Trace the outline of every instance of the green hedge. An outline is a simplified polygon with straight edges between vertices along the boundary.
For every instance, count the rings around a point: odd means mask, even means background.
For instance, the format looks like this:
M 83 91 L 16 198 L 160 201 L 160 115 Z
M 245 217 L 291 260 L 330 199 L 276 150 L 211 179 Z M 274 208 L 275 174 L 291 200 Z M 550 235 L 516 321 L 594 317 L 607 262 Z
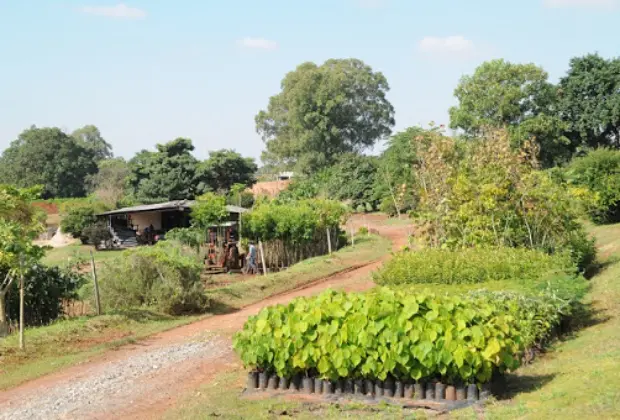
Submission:
M 522 351 L 529 345 L 542 339 L 558 321 L 557 317 L 550 317 L 547 323 L 539 323 L 546 317 L 559 311 L 552 300 L 545 299 L 546 304 L 524 298 L 511 299 L 509 295 L 490 292 L 479 292 L 458 296 L 436 296 L 427 292 L 415 294 L 383 288 L 368 293 L 350 294 L 328 291 L 314 298 L 298 298 L 286 306 L 279 305 L 266 308 L 246 322 L 243 330 L 235 335 L 234 346 L 246 367 L 274 372 L 283 377 L 289 377 L 300 373 L 334 379 L 342 377 L 384 380 L 389 374 L 402 380 L 440 379 L 446 383 L 489 381 L 494 370 L 514 369 L 519 365 Z
M 373 274 L 375 282 L 382 285 L 415 284 L 474 284 L 497 280 L 536 279 L 547 273 L 557 271 L 575 271 L 569 255 L 565 254 L 551 255 L 535 250 L 501 247 L 488 249 L 474 248 L 458 250 L 449 250 L 429 248 L 413 252 L 406 251 L 397 254 L 379 270 Z

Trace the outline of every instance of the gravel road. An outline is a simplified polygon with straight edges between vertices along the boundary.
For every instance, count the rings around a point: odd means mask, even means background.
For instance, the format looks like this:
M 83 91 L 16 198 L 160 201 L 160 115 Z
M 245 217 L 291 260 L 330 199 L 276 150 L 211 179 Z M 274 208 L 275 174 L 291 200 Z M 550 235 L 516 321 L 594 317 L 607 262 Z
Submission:
M 110 407 L 110 403 L 121 406 L 154 390 L 156 381 L 142 380 L 158 376 L 176 375 L 183 373 L 178 371 L 177 366 L 192 366 L 188 361 L 210 358 L 216 359 L 229 350 L 229 346 L 217 338 L 202 338 L 182 344 L 150 350 L 121 361 L 110 362 L 99 368 L 97 372 L 90 372 L 82 378 L 60 384 L 42 394 L 28 397 L 17 404 L 14 402 L 0 408 L 0 419 L 54 419 L 95 418 L 103 415 L 104 418 L 113 418 L 114 407 Z

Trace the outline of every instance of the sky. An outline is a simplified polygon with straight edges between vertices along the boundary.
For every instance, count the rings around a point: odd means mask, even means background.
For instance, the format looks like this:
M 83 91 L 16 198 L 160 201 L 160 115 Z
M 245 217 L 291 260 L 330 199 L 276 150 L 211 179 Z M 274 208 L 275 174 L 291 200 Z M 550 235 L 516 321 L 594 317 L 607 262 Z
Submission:
M 448 108 L 456 103 L 452 94 L 461 76 L 470 73 L 485 60 L 501 58 L 514 62 L 532 62 L 546 69 L 554 83 L 566 72 L 570 58 L 593 52 L 609 57 L 620 55 L 616 28 L 620 13 L 620 0 L 532 0 L 510 1 L 486 0 L 261 0 L 128 0 L 124 2 L 100 0 L 0 0 L 0 150 L 4 149 L 28 126 L 57 126 L 69 132 L 86 124 L 95 124 L 118 156 L 129 158 L 138 151 L 181 137 L 192 138 L 198 158 L 206 158 L 209 151 L 228 147 L 258 159 L 265 145 L 255 130 L 254 115 L 266 107 L 270 96 L 278 93 L 283 76 L 305 61 L 321 63 L 330 58 L 358 58 L 385 75 L 390 85 L 389 99 L 395 107 L 396 131 L 413 125 L 448 124 Z

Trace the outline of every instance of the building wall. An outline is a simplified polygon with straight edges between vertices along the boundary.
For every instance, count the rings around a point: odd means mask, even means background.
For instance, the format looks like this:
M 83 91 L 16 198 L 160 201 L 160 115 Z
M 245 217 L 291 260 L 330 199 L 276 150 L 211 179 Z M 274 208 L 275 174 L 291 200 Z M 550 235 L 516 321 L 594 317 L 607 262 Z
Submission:
M 135 227 L 137 224 L 139 232 L 144 230 L 144 229 L 152 224 L 155 229 L 158 230 L 162 229 L 161 222 L 161 212 L 143 212 L 139 213 L 131 213 L 131 224 Z

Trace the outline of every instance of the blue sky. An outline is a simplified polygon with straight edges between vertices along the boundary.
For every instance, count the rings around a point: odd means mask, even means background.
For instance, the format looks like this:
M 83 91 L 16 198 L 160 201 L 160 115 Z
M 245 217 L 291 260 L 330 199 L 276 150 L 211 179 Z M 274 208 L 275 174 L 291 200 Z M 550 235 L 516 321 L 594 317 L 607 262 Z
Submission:
M 103 0 L 0 0 L 0 149 L 4 149 L 27 126 L 57 126 L 69 131 L 86 124 L 96 124 L 119 156 L 131 157 L 135 152 L 181 136 L 193 139 L 198 157 L 206 157 L 210 149 L 233 148 L 245 155 L 259 157 L 264 145 L 254 129 L 254 115 L 266 105 L 269 97 L 277 93 L 283 75 L 305 61 L 321 62 L 330 58 L 358 58 L 385 74 L 391 86 L 389 97 L 396 109 L 396 130 L 433 121 L 447 124 L 447 110 L 454 102 L 452 92 L 462 74 L 471 73 L 483 60 L 500 57 L 516 62 L 533 62 L 546 68 L 553 82 L 563 75 L 571 57 L 594 51 L 609 57 L 618 55 L 617 21 L 620 16 L 620 0 L 528 0 L 517 1 L 466 0 L 313 0 L 227 0 L 127 0 L 123 3 Z

